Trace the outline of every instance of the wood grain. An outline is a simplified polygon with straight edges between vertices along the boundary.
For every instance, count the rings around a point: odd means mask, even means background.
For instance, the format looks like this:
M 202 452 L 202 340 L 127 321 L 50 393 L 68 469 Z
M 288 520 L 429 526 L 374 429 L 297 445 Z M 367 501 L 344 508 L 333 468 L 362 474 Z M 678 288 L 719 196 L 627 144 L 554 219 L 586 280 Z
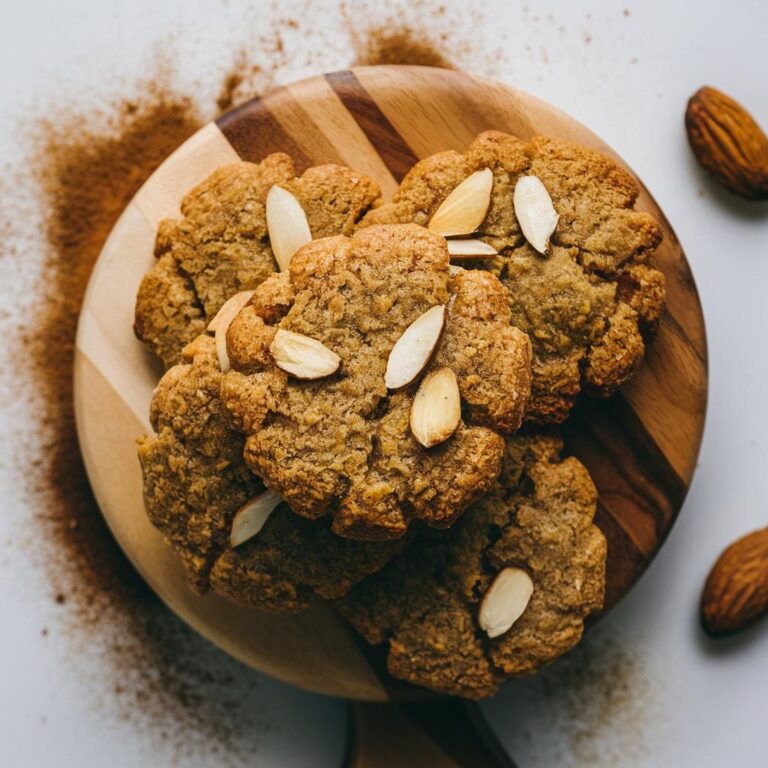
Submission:
M 117 225 L 97 265 L 83 309 L 75 365 L 78 430 L 91 481 L 109 524 L 132 561 L 173 610 L 221 647 L 259 670 L 304 687 L 354 699 L 383 701 L 412 694 L 388 681 L 379 661 L 322 604 L 299 616 L 277 617 L 233 607 L 213 597 L 197 598 L 186 589 L 177 561 L 148 522 L 143 509 L 134 440 L 147 427 L 146 413 L 159 370 L 131 334 L 133 302 L 138 282 L 152 260 L 152 236 L 158 218 L 178 209 L 179 199 L 213 167 L 237 157 L 256 161 L 277 150 L 289 153 L 299 169 L 325 162 L 346 162 L 377 179 L 388 197 L 416 159 L 447 149 L 463 150 L 479 131 L 494 128 L 526 138 L 539 134 L 577 141 L 619 159 L 600 139 L 569 117 L 527 94 L 461 73 L 421 67 L 371 67 L 314 78 L 283 88 L 243 105 L 207 127 L 170 158 L 146 184 Z M 613 605 L 629 589 L 656 554 L 680 509 L 695 467 L 706 409 L 707 363 L 704 324 L 693 278 L 676 236 L 644 187 L 637 206 L 654 214 L 664 227 L 665 239 L 657 260 L 667 279 L 669 307 L 643 367 L 629 385 L 608 401 L 581 400 L 565 430 L 568 449 L 588 466 L 600 491 L 598 521 L 609 540 L 608 605 Z M 440 742 L 448 764 L 472 764 Z

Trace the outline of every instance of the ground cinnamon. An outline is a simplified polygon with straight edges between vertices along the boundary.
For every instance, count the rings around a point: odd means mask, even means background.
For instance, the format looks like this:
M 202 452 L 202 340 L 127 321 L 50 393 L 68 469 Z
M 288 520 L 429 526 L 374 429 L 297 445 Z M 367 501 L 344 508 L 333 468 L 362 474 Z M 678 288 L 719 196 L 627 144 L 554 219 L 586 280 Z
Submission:
M 384 27 L 367 29 L 365 34 L 355 36 L 355 65 L 375 65 L 402 64 L 454 68 L 453 64 L 439 49 L 434 40 L 421 31 L 406 26 Z
M 233 757 L 254 752 L 265 727 L 255 711 L 241 706 L 258 684 L 258 676 L 244 674 L 241 667 L 201 639 L 166 610 L 129 563 L 111 535 L 92 496 L 77 446 L 72 399 L 72 368 L 78 311 L 93 265 L 114 222 L 146 178 L 175 149 L 203 124 L 193 103 L 160 77 L 137 85 L 135 97 L 119 99 L 100 114 L 59 113 L 36 124 L 36 141 L 29 167 L 35 168 L 45 214 L 45 233 L 50 246 L 40 274 L 41 307 L 21 336 L 40 422 L 36 426 L 42 454 L 32 459 L 40 471 L 27 475 L 39 530 L 34 540 L 43 548 L 35 555 L 47 570 L 59 620 L 42 629 L 45 635 L 61 638 L 63 632 L 76 649 L 86 639 L 91 650 L 95 644 L 109 677 L 99 682 L 101 700 L 107 695 L 109 709 L 172 742 L 173 751 L 182 759 L 202 745 Z

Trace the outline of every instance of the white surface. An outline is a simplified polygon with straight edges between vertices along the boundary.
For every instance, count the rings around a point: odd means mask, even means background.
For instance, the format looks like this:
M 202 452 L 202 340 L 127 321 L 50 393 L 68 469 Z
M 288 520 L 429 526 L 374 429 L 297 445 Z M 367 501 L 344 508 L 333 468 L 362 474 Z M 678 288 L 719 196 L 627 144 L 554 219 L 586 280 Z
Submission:
M 571 658 L 532 681 L 509 685 L 483 709 L 522 767 L 560 765 L 763 767 L 768 764 L 768 730 L 765 726 L 765 681 L 768 677 L 768 626 L 759 627 L 739 640 L 715 646 L 703 639 L 696 625 L 696 604 L 701 583 L 714 557 L 732 538 L 766 523 L 768 402 L 763 392 L 768 371 L 764 330 L 768 325 L 768 208 L 738 203 L 704 179 L 690 158 L 681 122 L 686 98 L 703 83 L 715 84 L 744 102 L 763 125 L 768 127 L 768 104 L 764 68 L 768 6 L 765 2 L 519 3 L 499 2 L 446 4 L 457 22 L 431 21 L 432 8 L 409 8 L 412 19 L 447 35 L 457 64 L 525 89 L 575 115 L 610 143 L 639 173 L 673 223 L 692 264 L 707 316 L 711 376 L 709 416 L 699 471 L 679 521 L 663 551 L 637 588 Z M 0 160 L 16 164 L 20 156 L 19 120 L 32 119 L 51 98 L 92 103 L 121 93 L 116 82 L 131 82 L 161 46 L 176 63 L 179 84 L 196 92 L 208 108 L 238 48 L 248 45 L 256 60 L 277 18 L 270 4 L 184 0 L 85 1 L 5 0 L 0 33 Z M 18 766 L 114 766 L 215 765 L 221 760 L 204 741 L 184 756 L 152 730 L 104 713 L 110 710 L 92 693 L 100 662 L 84 641 L 79 664 L 68 663 L 65 641 L 40 637 L 40 627 L 56 621 L 44 575 L 17 544 L 34 534 L 10 438 L 0 446 L 0 477 L 3 514 L 0 518 L 0 611 L 3 617 L 0 644 L 0 763 Z M 259 723 L 258 747 L 235 764 L 337 766 L 343 748 L 343 704 L 303 693 L 234 667 L 245 679 L 243 701 Z M 301 22 L 298 30 L 284 29 L 286 52 L 275 76 L 278 83 L 348 65 L 351 55 L 346 31 L 335 2 L 282 3 Z M 41 257 L 31 249 L 25 259 L 0 261 L 1 323 L 10 325 L 35 299 L 28 293 Z M 29 414 L 6 380 L 0 390 L 3 429 L 18 432 Z M 374 25 L 415 4 L 369 3 L 361 15 Z M 214 653 L 200 644 L 201 659 Z

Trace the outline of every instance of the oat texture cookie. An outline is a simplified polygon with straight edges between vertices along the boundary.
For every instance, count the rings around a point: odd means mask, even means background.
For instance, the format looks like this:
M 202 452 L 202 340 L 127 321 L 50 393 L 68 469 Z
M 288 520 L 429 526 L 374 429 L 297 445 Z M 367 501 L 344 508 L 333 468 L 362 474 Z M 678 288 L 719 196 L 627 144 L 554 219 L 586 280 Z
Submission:
M 263 485 L 246 467 L 242 458 L 244 438 L 232 428 L 228 415 L 218 396 L 222 376 L 212 337 L 202 335 L 184 349 L 181 363 L 171 368 L 160 381 L 152 402 L 151 419 L 157 434 L 141 439 L 139 453 L 144 479 L 145 506 L 150 519 L 180 556 L 192 588 L 200 594 L 212 586 L 214 590 L 241 604 L 272 610 L 295 611 L 306 606 L 311 591 L 329 599 L 341 596 L 359 579 L 380 569 L 401 547 L 401 542 L 366 543 L 342 539 L 331 533 L 329 521 L 308 521 L 293 514 L 284 503 L 275 508 L 258 534 L 233 549 L 229 541 L 234 516 L 247 502 L 265 491 Z
M 298 514 L 311 519 L 331 516 L 336 534 L 359 539 L 394 539 L 404 535 L 412 518 L 436 527 L 446 527 L 491 486 L 498 472 L 504 444 L 500 433 L 516 430 L 522 418 L 530 389 L 530 344 L 526 335 L 511 325 L 506 292 L 494 275 L 479 271 L 451 271 L 445 240 L 416 225 L 369 227 L 353 236 L 318 239 L 298 250 L 287 271 L 267 280 L 229 326 L 226 339 L 231 368 L 222 387 L 222 396 L 238 427 L 247 434 L 244 456 L 249 467 Z
M 649 214 L 632 210 L 640 189 L 632 176 L 605 156 L 570 143 L 539 137 L 527 143 L 497 131 L 479 135 L 464 154 L 449 150 L 419 162 L 404 179 L 393 201 L 367 214 L 364 225 L 414 222 L 451 236 L 468 234 L 491 254 L 469 250 L 482 260 L 473 262 L 497 274 L 508 290 L 513 323 L 529 334 L 533 347 L 533 384 L 527 419 L 531 422 L 563 422 L 580 391 L 606 397 L 630 378 L 644 356 L 645 344 L 657 327 L 664 305 L 664 279 L 651 257 L 661 238 L 661 229 Z M 468 244 L 452 238 L 452 248 L 466 251 Z M 456 189 L 450 203 L 442 205 Z
M 439 692 L 479 699 L 492 695 L 502 681 L 510 677 L 529 674 L 563 654 L 581 639 L 584 617 L 603 606 L 607 542 L 593 522 L 597 493 L 585 468 L 575 458 L 559 459 L 560 440 L 549 436 L 513 436 L 508 438 L 503 470 L 495 487 L 448 531 L 421 531 L 410 548 L 390 562 L 381 572 L 363 580 L 336 604 L 341 612 L 370 643 L 388 643 L 387 667 L 394 676 Z
M 318 238 L 338 234 L 350 235 L 361 217 L 380 202 L 380 189 L 369 178 L 341 166 L 325 165 L 310 168 L 297 177 L 291 158 L 276 152 L 259 163 L 241 162 L 221 167 L 188 194 L 183 201 L 180 220 L 165 220 L 160 223 L 155 246 L 156 264 L 145 276 L 138 293 L 135 312 L 135 332 L 162 360 L 167 368 L 179 361 L 183 347 L 206 329 L 207 324 L 232 294 L 254 288 L 277 269 L 266 221 L 265 202 L 271 187 L 278 185 L 294 195 L 306 215 L 312 237 Z

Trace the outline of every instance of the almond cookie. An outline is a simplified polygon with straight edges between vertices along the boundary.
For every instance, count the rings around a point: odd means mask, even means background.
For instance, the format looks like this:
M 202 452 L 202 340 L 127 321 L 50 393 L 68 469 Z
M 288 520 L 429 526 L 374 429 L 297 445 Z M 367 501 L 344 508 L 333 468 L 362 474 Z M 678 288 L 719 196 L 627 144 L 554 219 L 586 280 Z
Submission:
M 237 292 L 254 288 L 277 269 L 266 220 L 266 197 L 275 184 L 293 194 L 305 213 L 312 238 L 351 233 L 362 216 L 380 202 L 380 189 L 371 179 L 341 166 L 327 165 L 310 168 L 297 178 L 291 158 L 276 152 L 259 163 L 241 162 L 221 167 L 187 195 L 181 205 L 182 219 L 160 222 L 155 246 L 156 264 L 145 277 L 138 292 L 135 313 L 135 332 L 169 367 L 177 362 L 185 345 L 201 333 L 226 300 Z
M 364 543 L 341 539 L 332 533 L 328 521 L 311 521 L 298 518 L 283 503 L 274 508 L 259 532 L 235 548 L 229 545 L 234 516 L 250 500 L 264 492 L 264 486 L 246 467 L 242 458 L 244 438 L 233 429 L 218 395 L 222 378 L 213 338 L 202 335 L 184 349 L 181 363 L 170 369 L 160 381 L 152 402 L 151 417 L 156 434 L 140 440 L 139 456 L 143 472 L 145 504 L 148 515 L 180 557 L 192 588 L 199 593 L 212 589 L 239 603 L 270 610 L 295 611 L 306 606 L 311 591 L 330 599 L 341 596 L 359 579 L 380 569 L 401 547 L 401 542 Z
M 532 395 L 526 417 L 530 422 L 563 422 L 580 391 L 605 397 L 629 379 L 643 358 L 646 342 L 655 332 L 664 306 L 664 280 L 651 257 L 661 238 L 661 230 L 649 214 L 632 210 L 640 189 L 631 174 L 596 152 L 565 142 L 537 137 L 526 143 L 506 134 L 491 131 L 479 135 L 464 155 L 451 150 L 422 160 L 406 176 L 393 202 L 368 213 L 362 225 L 414 222 L 449 236 L 453 253 L 474 253 L 474 265 L 496 273 L 508 289 L 513 323 L 530 335 L 533 348 Z
M 529 674 L 563 654 L 580 640 L 585 616 L 601 608 L 604 600 L 606 541 L 593 522 L 596 506 L 596 490 L 585 468 L 574 458 L 560 459 L 561 440 L 546 436 L 513 436 L 508 438 L 503 470 L 495 487 L 481 500 L 470 508 L 449 532 L 423 531 L 407 551 L 392 560 L 382 571 L 363 580 L 336 604 L 340 611 L 370 643 L 388 643 L 387 669 L 396 677 L 444 693 L 478 699 L 492 695 L 502 681 L 510 677 Z
M 226 375 L 221 394 L 236 423 L 247 435 L 244 457 L 251 469 L 299 515 L 309 518 L 333 517 L 333 531 L 342 536 L 363 539 L 394 539 L 403 535 L 414 518 L 436 527 L 450 527 L 468 505 L 490 488 L 499 470 L 504 445 L 500 433 L 515 430 L 522 419 L 530 389 L 530 344 L 526 335 L 512 326 L 504 286 L 488 272 L 451 271 L 445 240 L 416 225 L 369 227 L 353 236 L 316 240 L 298 250 L 287 271 L 266 281 L 228 327 L 227 348 L 232 370 Z

